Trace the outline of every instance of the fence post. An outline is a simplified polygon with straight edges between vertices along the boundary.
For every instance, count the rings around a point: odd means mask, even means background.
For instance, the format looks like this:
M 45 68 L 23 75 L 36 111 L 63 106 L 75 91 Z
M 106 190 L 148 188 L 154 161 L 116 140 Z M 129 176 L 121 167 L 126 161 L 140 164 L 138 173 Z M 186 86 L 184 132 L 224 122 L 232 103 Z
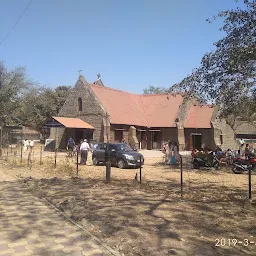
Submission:
M 183 197 L 183 160 L 181 154 L 180 157 L 180 176 L 181 190 L 181 197 Z
M 21 133 L 21 145 L 20 150 L 21 154 L 20 155 L 20 167 L 22 164 L 22 160 L 23 154 L 22 156 L 23 152 L 22 153 L 23 145 L 23 133 Z
M 41 144 L 40 153 L 40 167 L 42 164 L 42 148 L 43 146 Z
M 105 153 L 105 158 L 107 158 L 106 165 L 106 182 L 109 183 L 111 179 L 111 166 L 110 155 L 109 151 L 107 154 L 107 147 Z
M 54 164 L 55 162 L 55 167 L 56 169 L 57 161 L 57 131 L 58 131 L 56 127 L 55 129 L 55 159 Z
M 140 156 L 140 185 L 142 182 L 142 159 L 141 158 L 143 157 Z
M 31 152 L 32 154 L 31 149 L 29 149 L 28 157 L 27 162 L 28 160 L 28 166 L 31 170 L 32 165 Z
M 56 169 L 57 163 L 57 150 L 55 148 L 55 154 L 54 165 Z
M 251 181 L 251 167 L 249 167 L 248 178 L 248 182 L 249 196 L 250 201 L 252 198 Z
M 78 178 L 78 173 L 79 169 L 78 164 L 79 155 L 79 151 L 77 148 L 76 152 L 77 150 L 76 161 L 76 168 L 77 176 Z
M 0 130 L 0 156 L 1 158 L 3 153 L 2 152 L 3 145 L 2 144 L 3 130 L 2 132 L 3 128 L 3 125 L 1 125 L 0 128 L 1 132 Z

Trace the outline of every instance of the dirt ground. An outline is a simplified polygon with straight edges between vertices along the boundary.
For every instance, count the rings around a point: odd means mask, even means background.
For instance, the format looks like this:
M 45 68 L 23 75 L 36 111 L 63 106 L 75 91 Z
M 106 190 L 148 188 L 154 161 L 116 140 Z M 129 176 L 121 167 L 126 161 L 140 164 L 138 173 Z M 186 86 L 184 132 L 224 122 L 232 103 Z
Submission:
M 237 175 L 224 168 L 218 171 L 210 170 L 190 170 L 189 160 L 184 156 L 185 161 L 183 175 L 184 185 L 182 198 L 180 191 L 180 169 L 167 166 L 162 164 L 162 157 L 145 157 L 145 165 L 142 170 L 142 185 L 135 179 L 136 173 L 139 178 L 139 169 L 129 169 L 121 170 L 115 167 L 111 167 L 111 184 L 105 184 L 105 166 L 93 166 L 90 153 L 87 166 L 79 166 L 79 174 L 77 179 L 75 159 L 68 159 L 65 154 L 58 155 L 57 168 L 54 168 L 53 155 L 45 156 L 41 167 L 35 153 L 31 167 L 25 167 L 26 163 L 21 167 L 18 159 L 8 158 L 8 164 L 5 160 L 0 161 L 1 170 L 15 176 L 25 179 L 25 181 L 37 195 L 46 198 L 74 219 L 82 224 L 96 236 L 101 239 L 107 244 L 124 255 L 236 255 L 255 255 L 256 247 L 256 205 L 248 201 L 248 178 L 247 174 Z M 253 175 L 252 180 L 253 198 L 256 199 L 256 176 Z

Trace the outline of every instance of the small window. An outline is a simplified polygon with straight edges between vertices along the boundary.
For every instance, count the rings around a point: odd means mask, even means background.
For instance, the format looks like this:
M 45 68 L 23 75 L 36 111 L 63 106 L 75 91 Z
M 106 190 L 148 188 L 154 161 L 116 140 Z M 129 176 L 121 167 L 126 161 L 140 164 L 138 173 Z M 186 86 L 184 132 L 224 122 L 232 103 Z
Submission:
M 104 145 L 106 144 L 101 143 L 103 144 L 98 144 L 96 148 L 97 149 L 105 150 L 103 149 L 105 149 Z
M 78 107 L 79 111 L 82 111 L 82 100 L 80 96 L 78 99 Z
M 223 135 L 220 135 L 220 142 L 222 146 L 223 143 Z

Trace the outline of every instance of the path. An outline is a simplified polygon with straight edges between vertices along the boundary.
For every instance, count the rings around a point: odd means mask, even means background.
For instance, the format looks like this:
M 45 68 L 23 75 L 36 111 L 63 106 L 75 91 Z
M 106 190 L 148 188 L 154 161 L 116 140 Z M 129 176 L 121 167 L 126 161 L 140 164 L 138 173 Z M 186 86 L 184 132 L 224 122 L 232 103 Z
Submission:
M 10 177 L 4 171 L 0 170 L 0 251 L 0 255 L 11 256 L 29 255 L 38 256 L 62 256 L 66 255 L 75 256 L 89 255 L 87 256 L 107 255 L 111 255 L 102 248 L 87 235 L 77 227 L 71 223 L 49 206 L 45 204 L 31 194 L 25 184 L 20 184 L 22 183 Z

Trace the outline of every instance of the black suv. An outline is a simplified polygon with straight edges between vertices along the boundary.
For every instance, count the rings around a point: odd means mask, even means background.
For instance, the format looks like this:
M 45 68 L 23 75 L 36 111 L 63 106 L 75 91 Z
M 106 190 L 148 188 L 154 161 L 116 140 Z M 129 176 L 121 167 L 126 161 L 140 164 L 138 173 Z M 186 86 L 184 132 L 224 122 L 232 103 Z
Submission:
M 121 143 L 114 144 L 112 143 L 99 143 L 94 151 L 93 150 L 92 156 L 92 160 L 94 165 L 98 165 L 100 163 L 105 163 L 107 158 L 109 156 L 111 163 L 111 165 L 114 165 L 120 168 L 133 167 L 139 167 L 140 165 L 140 157 L 141 159 L 141 163 L 144 164 L 144 159 L 143 155 L 137 152 L 129 146 L 127 144 Z

